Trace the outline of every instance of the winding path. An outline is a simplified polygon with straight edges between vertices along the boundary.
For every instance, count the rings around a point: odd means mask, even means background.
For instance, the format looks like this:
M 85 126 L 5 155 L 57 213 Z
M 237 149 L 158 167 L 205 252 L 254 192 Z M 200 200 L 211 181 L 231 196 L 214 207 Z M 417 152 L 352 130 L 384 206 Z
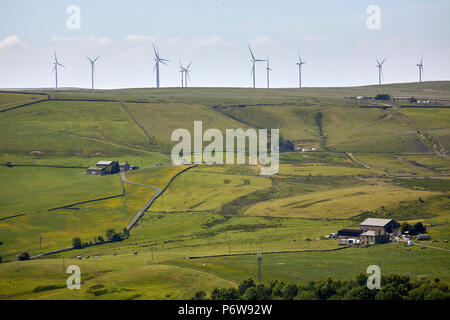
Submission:
M 181 174 L 192 168 L 194 168 L 198 166 L 196 165 L 185 168 L 172 177 L 165 187 L 163 189 L 153 186 L 132 182 L 128 180 L 127 179 L 123 170 L 121 170 L 121 177 L 123 182 L 138 185 L 149 187 L 155 189 L 157 192 L 154 196 L 150 198 L 147 202 L 137 213 L 131 220 L 127 226 L 126 228 L 129 232 L 133 227 L 149 208 L 153 203 L 170 185 L 175 178 Z
M 131 229 L 143 215 L 148 209 L 152 204 L 159 196 L 159 195 L 164 191 L 159 188 L 154 186 L 142 184 L 130 181 L 126 178 L 125 171 L 121 170 L 120 174 L 123 182 L 126 183 L 142 186 L 148 187 L 156 190 L 157 192 L 154 196 L 149 199 L 146 203 L 137 213 L 132 219 L 129 223 L 126 228 L 129 232 Z

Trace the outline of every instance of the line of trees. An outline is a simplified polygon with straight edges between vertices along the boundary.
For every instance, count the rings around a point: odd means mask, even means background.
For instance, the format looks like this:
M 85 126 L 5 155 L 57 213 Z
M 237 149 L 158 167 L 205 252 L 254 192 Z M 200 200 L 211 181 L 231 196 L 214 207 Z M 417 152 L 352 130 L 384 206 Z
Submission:
M 102 236 L 99 236 L 88 242 L 83 242 L 80 237 L 76 237 L 72 239 L 72 245 L 75 249 L 79 249 L 91 246 L 97 244 L 106 242 Z M 106 232 L 106 239 L 111 242 L 121 241 L 127 238 L 128 238 L 129 234 L 128 230 L 125 228 L 121 231 L 123 232 L 118 233 L 113 229 L 108 229 Z
M 305 285 L 300 285 L 292 283 L 287 283 L 277 280 L 270 281 L 265 284 L 257 284 L 251 279 L 244 280 L 237 287 L 225 288 L 214 288 L 209 299 L 214 300 L 450 300 L 450 293 L 447 285 L 442 283 L 437 278 L 431 281 L 424 276 L 419 276 L 416 280 L 412 281 L 408 275 L 390 275 L 381 277 L 381 288 L 372 290 L 367 288 L 367 275 L 361 274 L 354 280 L 334 280 L 330 278 L 317 282 L 311 281 Z M 191 300 L 207 300 L 207 294 L 203 291 L 197 291 Z
M 410 236 L 411 235 L 416 235 L 420 233 L 425 233 L 426 231 L 426 227 L 420 222 L 418 222 L 413 225 L 411 225 L 405 222 L 406 223 L 402 223 L 400 230 L 403 235 L 407 230 Z

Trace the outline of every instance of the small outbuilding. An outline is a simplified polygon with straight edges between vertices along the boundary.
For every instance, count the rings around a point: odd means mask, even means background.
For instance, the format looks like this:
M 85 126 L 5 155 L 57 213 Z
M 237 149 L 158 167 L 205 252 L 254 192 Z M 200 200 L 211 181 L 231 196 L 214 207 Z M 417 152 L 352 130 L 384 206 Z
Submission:
M 91 167 L 87 168 L 87 174 L 98 175 L 103 175 L 104 173 L 104 168 L 98 167 Z
M 360 235 L 362 232 L 361 230 L 353 229 L 342 229 L 337 231 L 338 244 L 341 245 L 356 244 L 360 242 Z

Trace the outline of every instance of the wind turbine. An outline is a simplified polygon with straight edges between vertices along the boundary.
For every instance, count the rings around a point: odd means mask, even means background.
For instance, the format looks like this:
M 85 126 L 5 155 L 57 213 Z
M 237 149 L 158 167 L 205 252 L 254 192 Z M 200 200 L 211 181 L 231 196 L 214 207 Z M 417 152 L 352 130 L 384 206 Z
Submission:
M 184 71 L 185 73 L 184 69 L 185 69 L 182 64 L 180 60 L 179 63 L 179 64 L 178 68 L 180 69 L 181 77 L 181 87 L 184 87 Z
M 94 89 L 94 64 L 100 56 L 98 56 L 93 60 L 87 56 L 87 59 L 90 61 L 91 65 L 91 81 L 92 83 L 91 88 Z
M 57 59 L 56 52 L 55 50 L 54 55 L 55 60 L 53 64 L 54 64 L 54 67 L 52 71 L 55 71 L 55 78 L 56 88 L 58 88 L 58 66 L 64 67 L 65 69 L 65 66 L 59 63 Z
M 169 60 L 161 58 L 160 58 L 158 49 L 156 48 L 154 44 L 152 44 L 153 46 L 155 57 L 155 63 L 154 72 L 156 69 L 156 85 L 158 89 L 160 87 L 159 70 L 159 64 L 161 63 L 165 65 L 168 65 L 165 63 L 169 61 Z
M 386 59 L 385 57 L 381 62 L 377 59 L 376 61 L 377 61 L 378 72 L 379 78 L 379 83 L 381 86 L 382 76 L 382 68 L 384 63 Z
M 419 69 L 419 82 L 422 82 L 423 65 L 423 56 L 422 54 L 420 62 L 416 65 Z
M 272 71 L 271 67 L 270 69 L 269 59 L 267 59 L 266 71 L 267 73 L 267 88 L 270 88 L 270 71 Z
M 190 80 L 189 74 L 190 70 L 190 66 L 192 65 L 192 61 L 185 69 L 184 67 L 185 82 L 184 80 L 185 86 L 186 88 L 188 85 L 188 79 Z
M 251 73 L 253 76 L 253 88 L 255 88 L 255 63 L 258 62 L 265 61 L 267 60 L 257 59 L 256 59 L 249 45 L 248 47 L 252 58 L 251 63 L 252 61 L 252 69 Z
M 298 59 L 299 57 L 299 62 L 295 63 L 298 65 L 299 71 L 299 88 L 303 87 L 302 86 L 302 79 L 301 77 L 302 65 L 306 63 L 306 62 L 301 60 L 301 57 L 299 52 Z
M 190 69 L 190 65 L 191 67 L 192 61 L 187 67 L 183 67 L 183 66 L 180 60 L 179 62 L 179 66 L 178 66 L 180 70 L 181 74 L 181 83 L 182 87 L 187 87 L 188 81 L 188 79 L 190 79 L 189 75 Z M 183 78 L 184 76 L 184 80 Z

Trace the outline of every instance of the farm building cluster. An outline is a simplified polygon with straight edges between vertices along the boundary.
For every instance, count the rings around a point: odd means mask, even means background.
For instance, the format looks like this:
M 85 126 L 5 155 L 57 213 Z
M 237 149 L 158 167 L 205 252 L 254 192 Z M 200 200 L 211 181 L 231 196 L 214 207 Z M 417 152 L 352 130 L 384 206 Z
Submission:
M 336 235 L 339 245 L 343 245 L 356 244 L 364 247 L 375 244 L 386 243 L 391 239 L 400 235 L 400 224 L 395 221 L 396 220 L 390 219 L 368 218 L 362 222 L 359 229 L 342 229 L 338 231 Z
M 122 171 L 136 170 L 140 168 L 136 166 L 132 166 L 127 162 L 121 162 L 106 160 L 102 160 L 97 162 L 95 167 L 91 167 L 87 168 L 87 174 L 98 175 L 113 174 L 118 173 Z

